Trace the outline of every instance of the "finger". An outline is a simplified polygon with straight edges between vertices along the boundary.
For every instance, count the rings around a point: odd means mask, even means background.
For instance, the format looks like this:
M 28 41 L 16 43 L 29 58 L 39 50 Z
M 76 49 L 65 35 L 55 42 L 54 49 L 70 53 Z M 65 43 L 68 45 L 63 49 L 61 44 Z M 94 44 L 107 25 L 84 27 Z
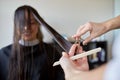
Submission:
M 78 45 L 78 53 L 82 53 L 83 51 L 82 45 L 81 47 L 79 43 Z
M 76 60 L 76 62 L 81 64 L 81 62 L 85 61 L 87 57 L 82 57 L 84 58 L 80 58 Z M 86 51 L 81 51 L 80 53 L 82 54 L 82 53 Z
M 80 26 L 77 31 L 76 33 L 76 34 L 75 33 L 72 37 L 77 40 L 80 38 L 80 35 L 75 35 L 77 34 L 77 32 L 81 32 L 81 31 L 84 27 L 85 26 Z
M 71 48 L 70 47 L 69 55 L 72 56 L 75 54 L 77 46 L 77 44 L 73 44 Z
M 87 57 L 84 57 L 82 60 L 82 64 L 83 64 L 82 66 L 86 72 L 87 71 L 89 70 L 88 60 Z
M 77 62 L 80 64 L 87 62 L 87 57 L 82 57 L 84 58 L 77 59 Z
M 83 57 L 82 60 L 84 62 L 88 61 L 87 60 L 87 57 Z
M 63 55 L 60 59 L 59 61 L 61 66 L 63 69 L 66 75 L 67 74 L 69 73 L 69 69 L 70 71 L 73 67 L 74 69 L 72 61 L 70 60 L 67 53 L 64 52 L 62 53 Z M 67 57 L 66 58 L 66 56 L 67 56 Z
M 77 68 L 83 71 L 88 71 L 89 69 L 88 60 L 87 62 L 87 57 L 86 57 L 79 59 L 75 62 L 79 64 L 77 64 L 78 67 Z
M 90 31 L 89 25 L 87 28 L 87 26 L 83 26 L 83 28 L 77 31 L 77 32 L 74 36 L 74 38 L 79 37 L 80 39 L 80 35 L 81 36 L 88 32 L 89 31 Z
M 93 39 L 91 35 L 90 36 L 86 38 L 83 42 L 83 45 L 85 45 Z
M 62 52 L 62 56 L 68 58 L 69 56 L 66 52 Z

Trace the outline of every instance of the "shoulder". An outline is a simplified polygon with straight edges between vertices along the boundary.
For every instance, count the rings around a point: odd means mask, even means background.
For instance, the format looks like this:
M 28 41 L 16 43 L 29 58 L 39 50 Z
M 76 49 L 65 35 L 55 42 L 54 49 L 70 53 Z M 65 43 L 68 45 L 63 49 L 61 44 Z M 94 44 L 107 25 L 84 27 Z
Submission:
M 8 61 L 9 63 L 9 56 L 11 52 L 11 45 L 9 45 L 0 49 L 0 80 L 5 80 L 8 68 L 8 63 L 9 65 Z
M 7 46 L 0 49 L 0 58 L 4 56 L 9 56 L 11 52 L 12 48 L 12 45 L 11 44 Z

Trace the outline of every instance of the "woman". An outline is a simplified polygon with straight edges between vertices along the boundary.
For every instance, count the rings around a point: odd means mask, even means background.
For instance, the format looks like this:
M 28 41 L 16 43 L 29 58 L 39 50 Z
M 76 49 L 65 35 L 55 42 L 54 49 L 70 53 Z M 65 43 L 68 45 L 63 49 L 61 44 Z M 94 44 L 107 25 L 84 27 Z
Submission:
M 37 20 L 34 17 L 32 13 L 35 12 L 38 14 L 36 10 L 34 8 L 24 5 L 26 6 L 22 6 L 16 9 L 14 17 L 14 33 L 13 44 L 10 45 L 1 49 L 0 52 L 0 80 L 64 80 L 64 76 L 61 68 L 59 67 L 57 67 L 53 68 L 52 66 L 53 62 L 54 62 L 59 59 L 60 55 L 58 53 L 52 45 L 43 43 L 43 37 L 39 27 L 40 27 L 41 23 L 40 25 Z

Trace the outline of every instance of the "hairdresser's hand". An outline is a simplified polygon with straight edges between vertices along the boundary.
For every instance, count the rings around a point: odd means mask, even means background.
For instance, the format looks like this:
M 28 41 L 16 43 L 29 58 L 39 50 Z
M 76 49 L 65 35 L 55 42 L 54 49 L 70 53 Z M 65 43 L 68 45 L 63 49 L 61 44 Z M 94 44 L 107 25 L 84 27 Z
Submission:
M 75 62 L 70 59 L 68 54 L 64 52 L 63 51 L 63 55 L 60 60 L 60 64 L 64 71 L 65 75 L 65 80 L 87 80 L 83 78 L 86 78 L 86 71 L 83 70 L 85 69 L 84 67 L 82 71 L 82 68 L 78 68 L 78 66 L 74 63 Z M 85 64 L 84 62 L 83 64 Z
M 78 59 L 72 62 L 74 63 L 76 68 L 80 70 L 85 71 L 89 70 L 88 61 L 87 62 L 87 57 L 83 57 L 83 58 Z M 76 54 L 82 53 L 83 51 L 81 46 L 78 45 L 80 44 L 73 44 L 69 52 L 69 57 L 71 57 L 75 55 Z
M 84 71 L 88 71 L 89 69 L 87 58 L 88 57 L 81 58 L 74 61 L 73 61 L 68 57 L 75 56 L 73 55 L 77 52 L 78 53 L 84 52 L 82 51 L 82 47 L 80 45 L 78 49 L 78 44 L 73 44 L 69 52 L 69 54 L 68 54 L 64 52 L 63 51 L 63 55 L 60 60 L 60 64 L 62 67 L 65 73 L 65 76 L 66 80 L 75 80 L 75 77 L 76 79 L 78 75 L 79 77 L 79 72 Z
M 73 38 L 78 39 L 83 35 L 88 32 L 90 32 L 90 36 L 89 36 L 83 41 L 83 45 L 87 44 L 89 42 L 93 39 L 105 33 L 106 31 L 107 33 L 107 28 L 104 23 L 97 23 L 93 22 L 89 22 L 79 27 L 76 33 L 73 37 Z

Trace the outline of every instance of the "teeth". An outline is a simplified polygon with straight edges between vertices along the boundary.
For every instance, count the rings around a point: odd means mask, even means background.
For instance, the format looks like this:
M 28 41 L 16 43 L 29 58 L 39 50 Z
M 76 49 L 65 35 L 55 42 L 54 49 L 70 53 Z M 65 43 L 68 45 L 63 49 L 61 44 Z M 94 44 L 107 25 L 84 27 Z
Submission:
M 30 35 L 32 33 L 28 32 L 23 33 L 26 35 Z
M 24 31 L 23 34 L 25 35 L 29 35 L 33 32 L 29 31 Z
M 23 33 L 28 33 L 28 34 L 32 32 L 29 31 L 27 31 Z

